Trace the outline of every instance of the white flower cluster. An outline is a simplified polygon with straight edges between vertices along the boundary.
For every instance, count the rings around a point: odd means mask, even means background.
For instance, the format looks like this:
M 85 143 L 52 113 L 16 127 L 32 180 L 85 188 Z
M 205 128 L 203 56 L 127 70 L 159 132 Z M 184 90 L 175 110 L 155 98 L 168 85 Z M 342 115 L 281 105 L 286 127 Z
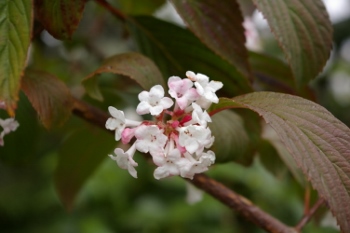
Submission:
M 141 115 L 149 113 L 156 118 L 155 122 L 147 121 L 139 122 L 126 119 L 123 112 L 111 106 L 108 109 L 112 117 L 109 118 L 106 123 L 106 128 L 110 130 L 115 130 L 115 141 L 121 140 L 123 144 L 129 143 L 132 139 L 136 139 L 131 147 L 126 151 L 116 147 L 114 152 L 117 156 L 109 155 L 123 169 L 127 169 L 132 176 L 137 178 L 137 173 L 135 167 L 139 165 L 134 160 L 134 154 L 137 150 L 144 153 L 150 153 L 154 163 L 158 166 L 154 172 L 154 178 L 159 179 L 176 175 L 192 179 L 195 174 L 208 170 L 208 166 L 212 165 L 215 160 L 215 155 L 213 151 L 207 150 L 213 144 L 214 140 L 210 130 L 206 124 L 212 120 L 206 111 L 212 103 L 218 103 L 219 100 L 215 93 L 219 89 L 224 85 L 220 82 L 212 81 L 205 75 L 188 71 L 186 80 L 176 76 L 170 77 L 168 81 L 169 93 L 175 100 L 175 106 L 173 100 L 168 97 L 164 97 L 164 88 L 160 85 L 155 85 L 149 91 L 142 91 L 138 96 L 140 102 L 137 107 L 136 112 Z M 173 110 L 168 109 L 174 105 Z
M 2 128 L 3 129 L 1 133 L 0 134 L 0 146 L 4 146 L 4 136 L 8 134 L 12 131 L 14 131 L 18 128 L 19 124 L 14 118 L 8 118 L 4 120 L 0 118 L 0 125 Z M 2 101 L 0 101 L 0 107 L 1 109 L 5 109 L 5 103 Z

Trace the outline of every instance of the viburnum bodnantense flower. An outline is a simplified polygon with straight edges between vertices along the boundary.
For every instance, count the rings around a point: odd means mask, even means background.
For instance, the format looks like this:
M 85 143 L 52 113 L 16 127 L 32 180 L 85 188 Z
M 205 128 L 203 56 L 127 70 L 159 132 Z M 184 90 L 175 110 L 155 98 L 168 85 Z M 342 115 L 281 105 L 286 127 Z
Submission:
M 14 131 L 18 128 L 19 124 L 14 118 L 8 118 L 4 120 L 0 118 L 0 125 L 2 129 L 1 133 L 0 134 L 0 146 L 4 146 L 4 136 L 8 134 L 13 131 Z M 2 101 L 0 101 L 0 108 L 5 109 L 6 107 L 5 103 Z
M 169 78 L 168 82 L 169 94 L 174 100 L 165 96 L 164 88 L 160 85 L 155 85 L 148 91 L 142 91 L 138 96 L 140 102 L 135 110 L 139 115 L 150 114 L 154 117 L 155 121 L 134 121 L 125 118 L 124 112 L 111 106 L 108 109 L 111 116 L 106 123 L 106 128 L 115 131 L 115 141 L 121 140 L 124 145 L 132 142 L 131 147 L 126 151 L 117 147 L 114 152 L 117 156 L 109 155 L 122 169 L 126 169 L 133 177 L 137 178 L 137 172 L 135 168 L 139 165 L 134 161 L 134 155 L 136 151 L 150 154 L 154 163 L 157 167 L 154 172 L 154 178 L 159 179 L 176 175 L 186 178 L 192 179 L 195 174 L 205 172 L 215 161 L 215 153 L 209 149 L 214 142 L 214 138 L 208 125 L 212 120 L 206 110 L 213 103 L 218 103 L 219 100 L 215 92 L 224 86 L 221 82 L 213 81 L 209 81 L 209 77 L 203 74 L 188 71 L 186 74 L 187 78 L 183 79 L 175 76 Z

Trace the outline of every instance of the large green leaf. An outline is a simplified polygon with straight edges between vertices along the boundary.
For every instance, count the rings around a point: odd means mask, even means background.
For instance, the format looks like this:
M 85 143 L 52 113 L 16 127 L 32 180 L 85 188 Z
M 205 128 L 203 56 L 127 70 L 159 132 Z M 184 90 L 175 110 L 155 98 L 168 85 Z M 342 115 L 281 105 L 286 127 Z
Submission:
M 0 146 L 0 159 L 1 163 L 9 163 L 13 165 L 26 164 L 31 164 L 39 158 L 40 154 L 39 149 L 42 145 L 41 142 L 40 137 L 42 133 L 42 127 L 38 121 L 36 113 L 31 104 L 26 97 L 21 91 L 19 95 L 18 107 L 16 110 L 16 115 L 15 120 L 19 123 L 19 127 L 15 131 L 8 134 L 4 137 L 4 146 Z M 3 119 L 9 118 L 5 111 L 0 111 L 0 118 Z
M 22 80 L 21 87 L 23 91 L 27 96 L 37 113 L 45 127 L 49 128 L 53 126 L 59 126 L 63 124 L 68 118 L 70 116 L 73 105 L 73 98 L 71 95 L 70 91 L 64 83 L 60 80 L 54 76 L 46 72 L 30 70 L 26 70 L 24 78 Z
M 318 191 L 321 197 L 325 198 L 332 212 L 336 217 L 343 232 L 350 232 L 350 129 L 320 105 L 302 98 L 295 96 L 270 92 L 257 92 L 236 97 L 232 99 L 223 99 L 215 106 L 211 110 L 214 112 L 229 108 L 248 108 L 258 113 L 276 132 L 298 165 L 311 181 L 313 185 Z
M 81 19 L 85 4 L 87 0 L 35 0 L 36 17 L 49 33 L 53 36 L 58 39 L 70 39 L 72 35 L 78 26 Z
M 267 55 L 254 52 L 249 52 L 249 60 L 252 67 L 253 73 L 255 77 L 254 81 L 256 89 L 261 89 L 267 91 L 275 91 L 282 92 L 290 94 L 295 94 L 295 89 L 294 78 L 290 68 L 287 64 L 277 58 L 273 57 Z
M 242 26 L 244 20 L 238 4 L 236 1 L 224 1 L 210 0 L 206 1 L 198 0 L 171 0 L 177 11 L 187 24 L 191 31 L 205 44 L 216 53 L 233 65 L 247 78 L 251 76 L 248 61 L 248 54 L 245 45 L 245 37 L 243 25 Z
M 249 151 L 250 143 L 249 136 L 244 126 L 244 122 L 241 116 L 236 113 L 232 111 L 225 111 L 219 113 L 212 116 L 212 122 L 209 126 L 215 139 L 212 149 L 216 155 L 216 162 L 222 162 L 233 161 L 245 164 L 246 165 L 252 163 L 253 153 L 246 153 Z M 230 127 L 221 127 L 224 125 L 230 125 Z
M 88 76 L 82 81 L 89 95 L 94 98 L 99 100 L 103 99 L 97 84 L 97 75 L 103 73 L 112 73 L 120 75 L 126 76 L 134 80 L 143 88 L 147 90 L 153 86 L 159 84 L 165 86 L 164 80 L 159 70 L 152 61 L 148 58 L 140 54 L 136 53 L 127 53 L 123 54 L 116 55 L 108 59 L 94 72 Z
M 277 0 L 273 1 L 267 0 L 253 0 L 257 7 L 263 14 L 267 20 L 276 38 L 283 50 L 286 58 L 296 79 L 298 87 L 303 87 L 321 71 L 329 57 L 332 45 L 332 26 L 322 0 Z
M 190 70 L 208 75 L 211 79 L 221 81 L 224 83 L 223 91 L 230 96 L 246 93 L 252 91 L 249 81 L 233 66 L 215 54 L 204 45 L 192 34 L 189 31 L 169 23 L 150 17 L 143 17 L 128 18 L 129 26 L 137 41 L 140 49 L 144 54 L 153 59 L 153 60 L 161 70 L 165 77 L 169 77 L 175 75 L 183 77 L 186 71 Z
M 61 200 L 66 208 L 69 209 L 73 208 L 74 199 L 88 178 L 96 169 L 103 160 L 108 157 L 108 153 L 111 152 L 116 142 L 111 134 L 101 129 L 95 127 L 91 127 L 85 123 L 80 122 L 72 123 L 70 127 L 74 127 L 75 129 L 63 142 L 62 146 L 60 147 L 59 154 L 60 155 L 58 165 L 55 172 L 54 177 L 56 188 Z
M 32 1 L 28 0 L 27 1 L 19 0 L 7 0 L 3 1 L 0 1 L 0 101 L 5 101 L 9 114 L 14 116 L 14 110 L 16 107 L 16 103 L 18 99 L 18 93 L 20 85 L 20 81 L 23 69 L 24 69 L 31 36 L 32 16 Z

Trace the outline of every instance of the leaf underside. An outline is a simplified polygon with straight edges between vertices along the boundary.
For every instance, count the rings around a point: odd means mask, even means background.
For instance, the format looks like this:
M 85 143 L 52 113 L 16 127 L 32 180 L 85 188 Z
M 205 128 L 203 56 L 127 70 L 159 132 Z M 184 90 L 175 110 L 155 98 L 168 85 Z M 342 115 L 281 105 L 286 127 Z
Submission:
M 267 20 L 274 35 L 282 49 L 295 77 L 296 81 L 297 87 L 301 88 L 306 85 L 321 72 L 329 57 L 332 46 L 332 39 L 333 31 L 329 17 L 322 0 L 278 0 L 274 1 L 266 0 L 253 0 L 256 6 L 263 14 Z
M 350 130 L 347 126 L 337 119 L 323 107 L 315 103 L 299 97 L 290 95 L 270 92 L 257 92 L 230 99 L 221 99 L 220 103 L 211 108 L 212 113 L 230 108 L 248 108 L 258 113 L 276 132 L 298 165 L 311 181 L 314 187 L 325 200 L 327 201 L 332 212 L 335 216 L 343 232 L 350 232 Z
M 28 0 L 25 1 L 21 0 L 12 0 L 10 1 L 0 1 L 0 102 L 3 101 L 6 103 L 7 109 L 10 115 L 14 116 L 14 111 L 17 105 L 18 95 L 20 85 L 20 81 L 25 64 L 28 50 L 30 43 L 32 20 L 32 1 Z

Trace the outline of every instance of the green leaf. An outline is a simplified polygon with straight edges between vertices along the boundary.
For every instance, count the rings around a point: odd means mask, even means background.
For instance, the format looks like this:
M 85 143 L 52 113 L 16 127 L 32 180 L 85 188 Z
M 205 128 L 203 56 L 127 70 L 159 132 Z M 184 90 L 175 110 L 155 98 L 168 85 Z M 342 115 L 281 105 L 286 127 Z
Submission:
M 247 165 L 251 164 L 253 157 L 253 153 L 248 153 L 250 146 L 250 139 L 246 129 L 244 126 L 244 121 L 241 116 L 236 113 L 232 111 L 226 111 L 218 113 L 212 116 L 212 123 L 209 124 L 210 129 L 212 130 L 212 134 L 215 138 L 214 144 L 211 149 L 215 152 L 216 156 L 216 162 L 225 162 L 232 161 Z M 230 127 L 222 127 L 227 125 L 230 125 Z
M 61 40 L 70 39 L 72 35 L 78 26 L 81 19 L 85 4 L 87 0 L 35 0 L 36 17 L 44 27 L 50 34 L 56 38 Z
M 125 13 L 133 15 L 149 15 L 154 13 L 161 5 L 165 3 L 165 0 L 141 0 L 143 1 L 135 0 L 117 0 L 120 5 L 120 9 Z
M 36 111 L 40 119 L 46 128 L 50 128 L 53 126 L 61 126 L 68 118 L 70 116 L 73 105 L 73 98 L 71 95 L 70 91 L 64 83 L 60 80 L 54 76 L 46 72 L 41 71 L 27 70 L 23 79 L 22 80 L 21 88 L 28 98 L 32 105 Z
M 229 107 L 228 101 L 232 102 L 232 108 L 242 107 L 250 109 L 258 113 L 277 133 L 297 164 L 311 181 L 312 185 L 327 202 L 332 212 L 336 217 L 343 232 L 350 232 L 350 129 L 320 105 L 302 98 L 295 96 L 270 92 L 258 92 L 236 97 L 231 100 L 227 99 L 222 100 L 223 106 L 219 103 L 211 109 L 215 112 Z
M 23 69 L 24 69 L 28 50 L 30 44 L 32 21 L 32 1 L 28 0 L 27 1 L 19 0 L 12 0 L 10 1 L 0 1 L 0 101 L 5 101 L 9 114 L 13 116 L 18 100 L 18 94 L 20 86 L 20 81 Z
M 297 88 L 302 88 L 321 71 L 329 57 L 332 46 L 332 36 L 333 32 L 330 20 L 322 0 L 278 0 L 274 1 L 266 0 L 253 0 L 257 8 L 261 11 L 268 22 L 272 31 L 284 52 L 286 58 L 291 68 L 297 83 Z
M 223 82 L 224 86 L 222 91 L 231 96 L 246 93 L 252 91 L 249 81 L 234 67 L 214 53 L 205 46 L 192 34 L 189 31 L 169 23 L 150 17 L 142 17 L 128 18 L 129 26 L 136 39 L 142 53 L 151 58 L 161 70 L 165 77 L 169 77 L 175 75 L 183 77 L 186 71 L 191 70 L 197 73 L 204 73 L 212 79 Z
M 249 52 L 249 60 L 252 67 L 253 73 L 255 77 L 254 82 L 255 80 L 255 85 L 264 90 L 269 91 L 273 91 L 282 92 L 290 94 L 295 94 L 294 82 L 294 78 L 290 68 L 287 64 L 277 58 L 273 57 L 263 54 L 253 52 Z
M 42 134 L 42 128 L 37 119 L 37 116 L 35 111 L 26 97 L 21 91 L 19 94 L 18 108 L 16 110 L 16 115 L 15 120 L 19 123 L 19 127 L 15 131 L 8 134 L 4 137 L 4 146 L 0 146 L 0 157 L 1 163 L 8 163 L 16 167 L 15 165 L 33 164 L 41 155 L 39 148 L 42 146 L 40 138 Z M 5 119 L 8 117 L 5 113 L 5 111 L 0 111 L 0 118 Z
M 83 84 L 85 87 L 89 95 L 94 98 L 102 101 L 103 98 L 97 84 L 97 75 L 103 73 L 112 73 L 121 75 L 126 76 L 136 81 L 140 86 L 146 90 L 148 90 L 153 86 L 159 84 L 165 86 L 164 80 L 159 70 L 153 62 L 148 58 L 140 54 L 136 53 L 126 53 L 122 54 L 116 55 L 106 60 L 96 71 L 89 75 L 83 80 Z
M 263 131 L 263 135 L 264 141 L 260 146 L 259 144 L 259 150 L 261 161 L 265 167 L 269 169 L 272 173 L 278 176 L 287 168 L 298 182 L 301 185 L 305 187 L 306 183 L 306 179 L 300 168 L 297 166 L 296 162 L 283 144 L 275 131 L 270 127 L 266 125 Z
M 246 77 L 251 77 L 251 74 L 248 62 L 248 54 L 245 45 L 245 37 L 243 25 L 242 26 L 244 20 L 241 12 L 239 6 L 236 1 L 225 1 L 209 0 L 205 1 L 199 0 L 171 0 L 177 11 L 187 24 L 190 30 L 205 44 L 216 53 L 234 66 Z
M 260 144 L 258 149 L 259 155 L 260 160 L 263 166 L 277 178 L 282 176 L 287 170 L 287 168 L 281 159 L 280 159 L 278 151 L 275 148 L 270 142 L 266 140 L 262 140 Z
M 113 136 L 104 130 L 95 127 L 93 128 L 86 124 L 75 123 L 71 125 L 75 126 L 75 131 L 70 134 L 63 143 L 59 151 L 59 161 L 54 176 L 55 185 L 60 198 L 64 205 L 69 210 L 71 210 L 76 196 L 88 178 L 96 169 L 103 160 L 108 157 L 108 153 L 111 152 L 116 143 Z M 78 124 L 80 128 L 76 128 Z

